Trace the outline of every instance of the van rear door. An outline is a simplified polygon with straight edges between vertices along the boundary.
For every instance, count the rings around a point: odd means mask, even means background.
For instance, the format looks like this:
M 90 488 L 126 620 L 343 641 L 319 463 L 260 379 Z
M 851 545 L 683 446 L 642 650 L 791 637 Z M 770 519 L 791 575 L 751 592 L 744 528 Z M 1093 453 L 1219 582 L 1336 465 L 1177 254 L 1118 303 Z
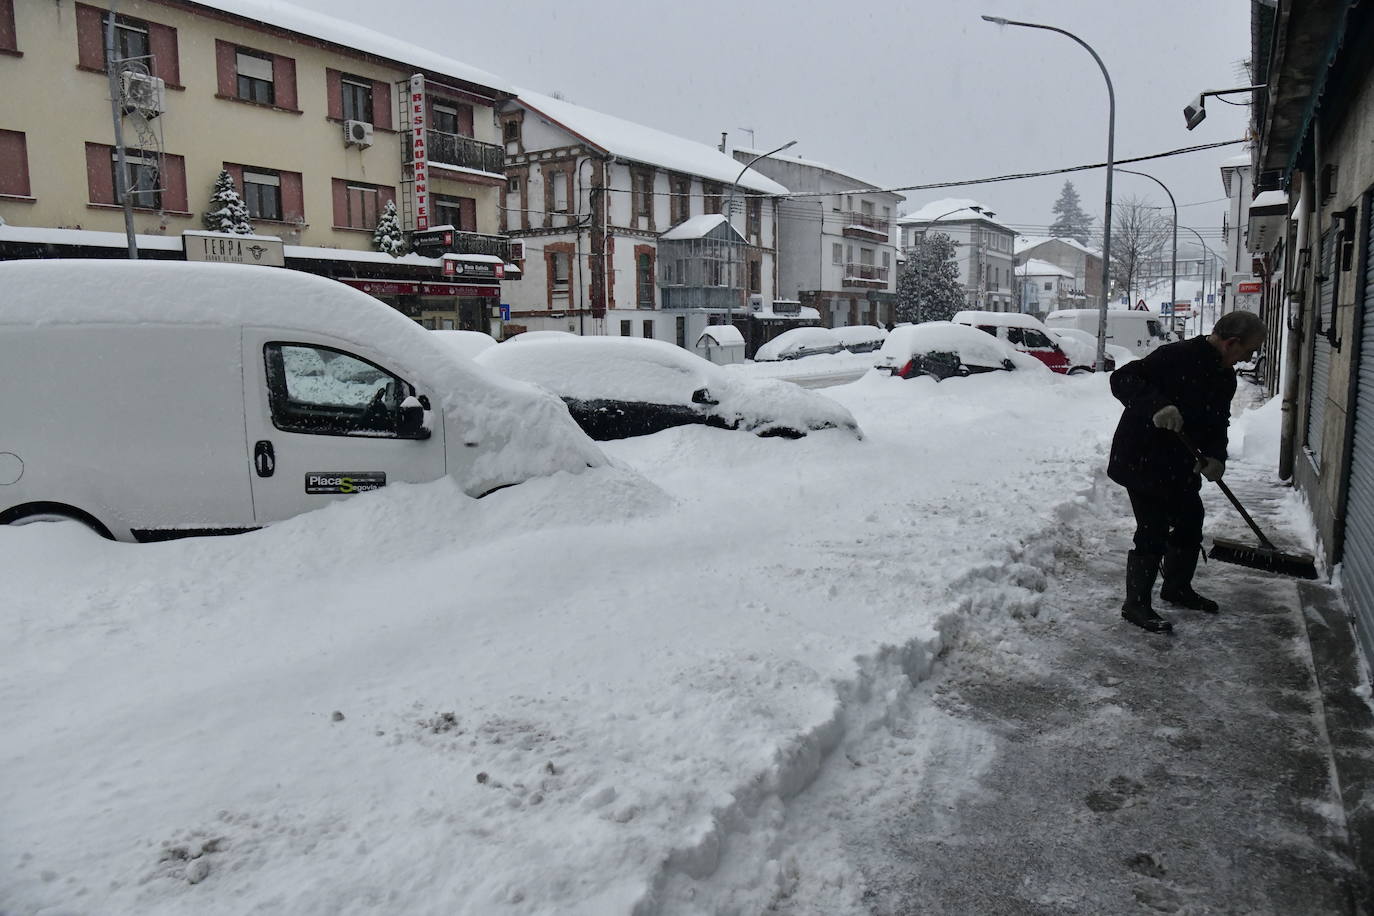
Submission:
M 357 345 L 320 335 L 258 328 L 243 329 L 244 398 L 248 449 L 244 459 L 251 467 L 255 519 L 260 524 L 285 519 L 332 501 L 399 482 L 423 483 L 445 475 L 445 440 L 441 412 L 431 410 L 429 434 L 407 430 L 401 420 L 400 404 L 412 394 L 428 402 L 436 393 L 421 389 Z

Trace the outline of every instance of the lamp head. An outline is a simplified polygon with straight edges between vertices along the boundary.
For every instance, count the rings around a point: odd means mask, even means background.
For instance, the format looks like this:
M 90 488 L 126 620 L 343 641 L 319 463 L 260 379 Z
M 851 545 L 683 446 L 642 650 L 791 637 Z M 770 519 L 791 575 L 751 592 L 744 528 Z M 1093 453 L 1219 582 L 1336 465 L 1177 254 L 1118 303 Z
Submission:
M 982 15 L 981 18 L 985 21 L 1000 25 L 1007 25 L 1009 21 L 1005 18 L 986 15 Z
M 1204 95 L 1200 94 L 1184 107 L 1183 112 L 1187 129 L 1191 131 L 1205 119 L 1206 115 L 1204 104 Z
M 797 144 L 798 141 L 794 139 L 786 144 L 780 148 L 779 152 L 789 149 Z

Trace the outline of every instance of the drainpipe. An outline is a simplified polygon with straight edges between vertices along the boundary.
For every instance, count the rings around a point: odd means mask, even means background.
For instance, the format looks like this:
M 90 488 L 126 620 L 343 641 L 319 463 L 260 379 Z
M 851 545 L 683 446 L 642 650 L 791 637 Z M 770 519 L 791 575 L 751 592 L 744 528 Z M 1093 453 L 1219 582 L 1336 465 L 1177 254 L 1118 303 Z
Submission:
M 1281 480 L 1288 481 L 1292 478 L 1297 440 L 1296 411 L 1303 333 L 1303 316 L 1311 297 L 1308 293 L 1308 277 L 1314 273 L 1314 269 L 1309 269 L 1307 275 L 1291 276 L 1285 284 L 1285 290 L 1289 289 L 1292 282 L 1301 282 L 1300 301 L 1296 306 L 1289 297 L 1282 386 L 1280 451 L 1278 473 Z M 1309 268 L 1319 257 L 1319 252 L 1310 252 L 1311 227 L 1314 223 L 1309 211 L 1316 201 L 1309 175 L 1299 173 L 1301 184 L 1297 208 L 1297 226 L 1295 242 L 1289 254 L 1292 271 L 1300 267 L 1301 251 L 1309 249 Z M 1319 164 L 1312 174 L 1319 173 Z

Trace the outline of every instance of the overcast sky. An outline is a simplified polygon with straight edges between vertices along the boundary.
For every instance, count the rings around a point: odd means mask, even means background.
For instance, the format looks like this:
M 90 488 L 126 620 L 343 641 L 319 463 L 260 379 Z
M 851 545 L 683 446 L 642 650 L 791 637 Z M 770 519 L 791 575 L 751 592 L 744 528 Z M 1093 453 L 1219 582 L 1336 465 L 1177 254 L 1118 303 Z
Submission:
M 886 188 L 1097 163 L 1106 159 L 1107 87 L 1089 53 L 1061 34 L 983 23 L 980 13 L 1053 25 L 1077 34 L 1101 55 L 1112 77 L 1117 102 L 1116 153 L 1118 159 L 1244 136 L 1249 109 L 1209 99 L 1207 121 L 1188 132 L 1180 110 L 1199 91 L 1246 85 L 1242 62 L 1249 57 L 1249 0 L 868 0 L 864 2 L 661 0 L 527 0 L 515 5 L 492 0 L 292 0 L 301 5 L 408 40 L 504 77 L 515 84 L 714 146 L 726 130 L 732 145 L 770 149 L 796 138 L 791 154 L 813 159 Z M 1180 206 L 1180 222 L 1218 240 L 1224 209 L 1218 162 L 1244 151 L 1239 144 L 1135 166 L 1168 184 Z M 1011 226 L 1048 226 L 1064 175 L 948 190 L 907 192 L 905 213 L 941 197 L 974 197 Z M 1102 169 L 1070 176 L 1090 214 L 1101 217 L 1105 174 Z M 1118 172 L 1116 198 L 1135 195 L 1168 204 L 1157 184 Z

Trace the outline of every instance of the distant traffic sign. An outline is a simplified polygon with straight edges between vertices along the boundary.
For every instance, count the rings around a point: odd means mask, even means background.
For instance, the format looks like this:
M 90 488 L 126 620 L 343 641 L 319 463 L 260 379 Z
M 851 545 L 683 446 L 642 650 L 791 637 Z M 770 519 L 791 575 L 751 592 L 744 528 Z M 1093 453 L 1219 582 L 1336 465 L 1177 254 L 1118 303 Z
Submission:
M 1148 307 L 1146 302 L 1143 298 L 1138 301 L 1134 307 L 1134 310 L 1148 311 Z

